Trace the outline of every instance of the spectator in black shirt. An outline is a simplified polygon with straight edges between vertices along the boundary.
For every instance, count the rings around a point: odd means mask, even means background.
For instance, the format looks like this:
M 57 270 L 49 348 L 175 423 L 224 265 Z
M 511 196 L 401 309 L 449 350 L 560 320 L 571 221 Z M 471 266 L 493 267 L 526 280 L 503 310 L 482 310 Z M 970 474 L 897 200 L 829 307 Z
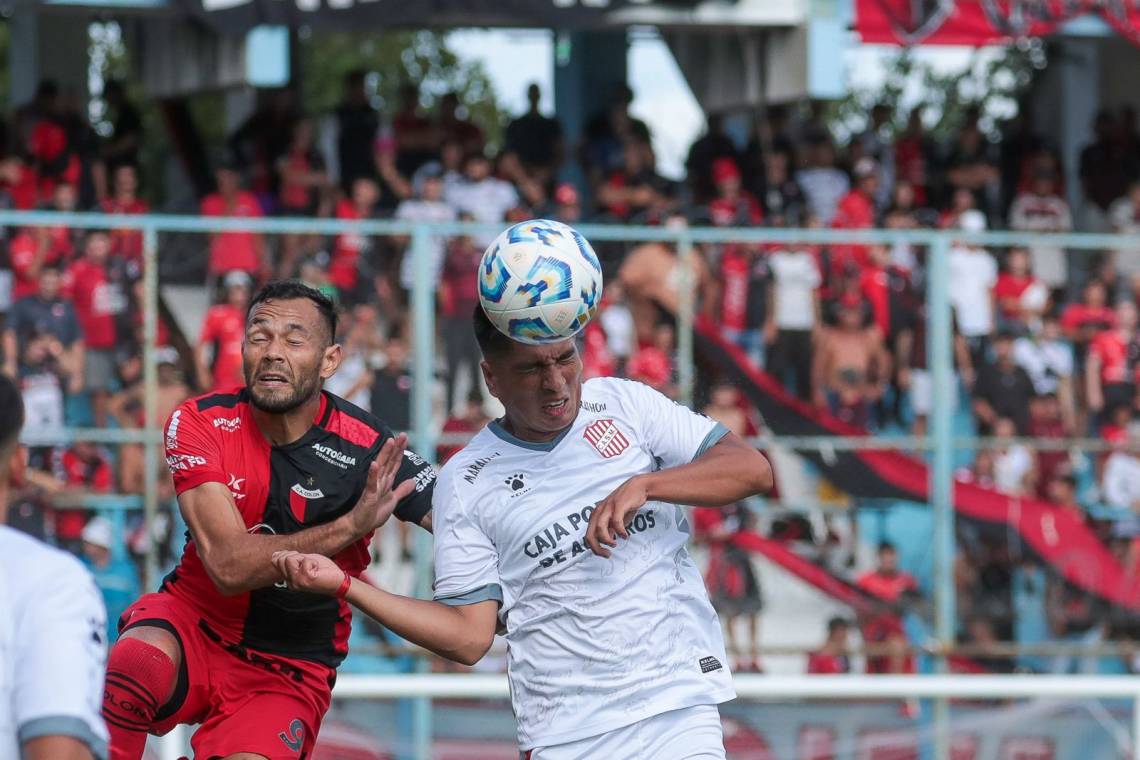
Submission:
M 408 350 L 402 339 L 392 337 L 387 344 L 385 365 L 374 376 L 371 399 L 371 412 L 385 420 L 394 431 L 405 431 L 411 428 L 410 407 L 412 380 L 408 367 Z
M 114 115 L 111 135 L 102 148 L 101 154 L 106 166 L 108 176 L 112 175 L 117 167 L 125 164 L 134 166 L 138 164 L 138 153 L 143 137 L 143 124 L 138 109 L 130 102 L 123 84 L 117 80 L 109 80 L 104 84 L 103 98 Z
M 361 177 L 375 179 L 376 171 L 373 150 L 373 145 L 379 125 L 379 115 L 369 102 L 365 89 L 365 71 L 355 70 L 345 75 L 344 82 L 344 96 L 336 111 L 338 129 L 337 154 L 341 187 L 345 194 L 350 194 L 353 183 Z
M 560 124 L 556 119 L 545 116 L 539 111 L 541 92 L 538 84 L 532 82 L 527 91 L 529 108 L 526 113 L 512 121 L 506 130 L 505 141 L 507 151 L 514 154 L 527 174 L 544 186 L 552 181 L 564 159 L 563 131 Z
M 1028 429 L 1030 400 L 1035 394 L 1032 382 L 1025 370 L 1015 364 L 1013 357 L 1013 334 L 1002 330 L 993 342 L 994 360 L 983 364 L 978 372 L 973 394 L 973 405 L 980 433 L 990 435 L 998 418 L 1007 417 L 1014 421 L 1019 435 L 1025 435 Z
M 691 145 L 686 162 L 687 177 L 692 189 L 695 203 L 706 203 L 716 195 L 716 185 L 713 175 L 713 168 L 716 161 L 725 158 L 730 159 L 734 165 L 738 164 L 738 152 L 732 140 L 723 132 L 723 117 L 719 114 L 709 114 L 707 121 L 707 131 Z
M 70 378 L 70 392 L 78 394 L 82 389 L 84 351 L 81 328 L 73 305 L 60 296 L 62 281 L 58 268 L 46 267 L 40 272 L 38 293 L 18 300 L 12 307 L 3 337 L 6 374 L 16 377 L 16 359 L 25 355 L 28 345 L 38 337 L 47 337 L 61 349 L 51 354 L 58 359 L 62 371 Z

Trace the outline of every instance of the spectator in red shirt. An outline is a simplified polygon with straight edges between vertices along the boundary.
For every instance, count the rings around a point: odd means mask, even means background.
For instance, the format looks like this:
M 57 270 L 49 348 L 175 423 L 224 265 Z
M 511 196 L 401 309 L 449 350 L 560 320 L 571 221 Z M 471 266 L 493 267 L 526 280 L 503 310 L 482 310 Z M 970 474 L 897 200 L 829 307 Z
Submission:
M 109 261 L 111 243 L 107 231 L 91 230 L 84 240 L 84 256 L 69 266 L 64 279 L 63 292 L 72 301 L 82 329 L 85 348 L 84 383 L 91 397 L 95 427 L 105 427 L 108 415 L 108 404 L 116 371 L 117 319 L 126 309 L 126 296 L 120 280 L 112 274 Z
M 56 464 L 56 476 L 69 488 L 87 494 L 93 493 L 102 494 L 110 493 L 113 485 L 112 472 L 108 459 L 98 446 L 89 442 L 77 442 L 64 452 Z M 90 515 L 87 509 L 60 509 L 55 512 L 56 538 L 61 547 L 76 553 L 80 550 L 83 529 Z
M 139 215 L 149 213 L 149 205 L 137 196 L 139 181 L 137 168 L 132 164 L 120 164 L 115 170 L 112 178 L 113 194 L 102 201 L 101 210 L 107 214 Z M 111 230 L 111 255 L 126 261 L 132 278 L 141 277 L 143 251 L 143 235 L 140 229 L 124 229 Z
M 1107 304 L 1107 292 L 1103 283 L 1094 279 L 1086 283 L 1082 292 L 1081 301 L 1067 306 L 1061 314 L 1061 327 L 1064 333 L 1073 343 L 1077 367 L 1082 366 L 1089 341 L 1102 331 L 1111 329 L 1115 324 L 1115 316 L 1113 311 Z
M 342 302 L 351 305 L 373 301 L 374 291 L 371 274 L 372 268 L 371 253 L 375 244 L 371 237 L 355 232 L 347 232 L 336 237 L 328 269 L 329 279 L 338 290 Z M 339 201 L 336 208 L 336 218 L 344 220 L 367 220 L 377 216 L 380 190 L 376 181 L 368 177 L 359 177 L 353 182 L 351 197 Z
M 716 190 L 716 195 L 709 203 L 709 217 L 712 224 L 718 226 L 746 227 L 759 225 L 763 220 L 763 214 L 760 204 L 754 196 L 743 189 L 741 173 L 734 159 L 730 158 L 717 158 L 712 165 L 712 175 Z
M 875 199 L 880 183 L 880 173 L 878 165 L 873 159 L 865 157 L 856 162 L 853 172 L 856 185 L 839 200 L 831 225 L 833 229 L 866 229 L 874 227 L 876 219 Z M 833 255 L 832 270 L 841 271 L 848 262 L 853 261 L 861 268 L 867 266 L 867 245 L 837 245 L 832 247 Z
M 665 323 L 656 326 L 653 333 L 653 343 L 640 346 L 627 365 L 627 373 L 630 378 L 644 383 L 664 394 L 671 397 L 675 396 L 675 388 L 673 384 L 674 368 L 673 364 L 674 332 L 672 325 Z
M 846 674 L 851 672 L 851 664 L 847 653 L 850 624 L 846 619 L 835 617 L 829 620 L 827 626 L 827 637 L 821 648 L 809 654 L 806 673 L 811 674 L 831 675 Z
M 1024 334 L 1033 326 L 1037 326 L 1048 302 L 1048 292 L 1045 286 L 1031 271 L 1029 251 L 1022 247 L 1015 247 L 1010 249 L 1006 257 L 1004 270 L 999 274 L 993 290 L 999 317 L 999 328 L 1011 329 L 1020 334 Z
M 13 275 L 12 302 L 33 295 L 37 292 L 40 275 L 44 268 L 59 266 L 60 262 L 56 253 L 51 251 L 45 246 L 40 245 L 40 239 L 32 228 L 23 228 L 15 235 L 9 244 L 9 260 Z
M 207 312 L 195 352 L 199 386 L 215 390 L 223 390 L 244 384 L 241 351 L 245 333 L 245 322 L 251 291 L 251 282 L 247 274 L 239 270 L 225 274 L 224 285 L 225 301 L 211 307 Z M 207 358 L 207 347 L 212 355 L 212 373 Z
M 20 153 L 14 153 L 6 156 L 0 162 L 0 184 L 11 198 L 13 208 L 17 210 L 30 210 L 35 208 L 39 201 L 38 186 L 38 179 L 33 166 Z
M 1049 392 L 1036 397 L 1030 402 L 1028 435 L 1038 439 L 1060 440 L 1070 434 L 1064 423 L 1061 404 L 1056 393 Z M 1048 485 L 1055 475 L 1066 467 L 1069 457 L 1069 452 L 1054 450 L 1042 450 L 1036 452 L 1037 484 L 1037 497 L 1043 499 L 1048 499 Z
M 1133 406 L 1135 398 L 1137 374 L 1140 369 L 1140 340 L 1137 336 L 1137 306 L 1129 300 L 1119 301 L 1115 310 L 1115 328 L 1100 331 L 1090 342 L 1085 366 L 1086 400 L 1090 411 L 1098 414 L 1117 406 Z
M 67 263 L 75 253 L 77 230 L 61 225 L 53 227 L 41 227 L 35 229 L 38 245 L 46 250 L 47 261 Z M 61 182 L 54 186 L 51 203 L 46 210 L 67 213 L 75 211 L 77 203 L 77 193 L 75 185 L 65 182 Z
M 606 180 L 597 190 L 597 203 L 607 213 L 618 220 L 644 223 L 665 214 L 674 204 L 671 183 L 656 172 L 652 146 L 635 138 L 624 141 L 622 149 L 622 167 L 609 174 Z
M 928 201 L 928 167 L 934 151 L 933 143 L 926 134 L 922 122 L 922 106 L 917 106 L 910 113 L 907 126 L 895 143 L 895 172 L 897 182 L 908 182 L 914 187 L 915 203 L 919 206 L 925 206 Z
M 489 420 L 483 408 L 483 400 L 481 392 L 476 386 L 468 393 L 465 405 L 459 413 L 449 416 L 442 428 L 442 435 L 472 436 L 484 427 Z M 456 453 L 462 449 L 465 443 L 453 443 L 449 442 L 440 444 L 437 449 L 437 459 L 440 466 L 444 464 Z
M 869 644 L 884 645 L 888 651 L 886 656 L 879 655 L 867 658 L 867 673 L 890 673 L 899 674 L 915 672 L 914 658 L 909 655 L 907 641 L 900 616 L 896 611 L 885 611 L 867 617 L 863 622 L 863 638 Z M 878 548 L 878 565 L 876 570 L 864 574 L 857 579 L 856 583 L 860 588 L 889 605 L 898 605 L 905 601 L 905 596 L 918 594 L 918 584 L 909 573 L 899 570 L 897 552 L 893 544 L 883 541 Z
M 244 231 L 210 233 L 208 274 L 215 279 L 232 270 L 240 270 L 255 278 L 270 269 L 266 251 L 261 234 Z M 255 194 L 242 189 L 239 169 L 234 162 L 225 162 L 218 167 L 215 173 L 217 191 L 206 196 L 201 202 L 200 213 L 204 216 L 260 218 L 263 214 Z

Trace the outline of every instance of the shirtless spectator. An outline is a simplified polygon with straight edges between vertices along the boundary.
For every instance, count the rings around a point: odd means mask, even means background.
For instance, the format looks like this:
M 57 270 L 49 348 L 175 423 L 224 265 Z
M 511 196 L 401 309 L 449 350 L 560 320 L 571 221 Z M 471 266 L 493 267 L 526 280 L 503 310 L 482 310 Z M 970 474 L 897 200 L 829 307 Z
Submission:
M 652 241 L 636 246 L 624 260 L 618 274 L 619 279 L 626 293 L 634 321 L 638 343 L 653 343 L 654 330 L 662 310 L 671 315 L 676 315 L 679 307 L 681 273 L 678 252 L 672 243 Z M 694 287 L 697 308 L 711 318 L 716 304 L 716 284 L 705 260 L 697 248 L 690 252 L 691 282 Z M 676 230 L 687 224 L 683 216 L 675 216 L 666 221 L 666 227 Z
M 872 425 L 871 408 L 884 392 L 891 368 L 891 357 L 885 346 L 884 337 L 877 326 L 867 324 L 864 302 L 858 295 L 849 294 L 839 299 L 836 327 L 823 327 L 816 342 L 812 371 L 814 404 L 829 411 L 843 421 L 856 426 L 867 427 Z
M 723 383 L 714 386 L 710 392 L 710 402 L 701 410 L 704 415 L 722 424 L 732 432 L 744 438 L 748 438 L 750 425 L 748 416 L 741 402 L 741 395 L 738 388 L 729 384 Z

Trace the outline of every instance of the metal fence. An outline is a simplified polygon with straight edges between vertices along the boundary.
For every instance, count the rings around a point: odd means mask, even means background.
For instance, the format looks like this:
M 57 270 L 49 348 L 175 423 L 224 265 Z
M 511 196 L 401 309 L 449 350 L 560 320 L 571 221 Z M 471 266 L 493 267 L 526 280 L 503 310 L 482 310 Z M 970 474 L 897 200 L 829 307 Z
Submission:
M 1138 241 L 1133 237 L 1097 234 L 1040 235 L 1004 232 L 965 233 L 960 231 L 840 230 L 755 228 L 698 228 L 678 229 L 582 224 L 577 227 L 592 242 L 636 243 L 654 241 L 676 245 L 680 277 L 677 322 L 677 362 L 680 400 L 689 404 L 693 400 L 695 379 L 694 356 L 695 288 L 688 265 L 696 245 L 733 243 L 840 244 L 907 244 L 926 248 L 926 301 L 929 318 L 928 349 L 935 402 L 929 418 L 929 435 L 921 438 L 826 439 L 766 437 L 757 443 L 782 445 L 792 449 L 836 450 L 850 446 L 931 451 L 931 504 L 935 521 L 933 544 L 936 648 L 948 652 L 954 645 L 955 623 L 952 567 L 954 556 L 954 513 L 951 503 L 953 455 L 956 447 L 977 443 L 975 439 L 956 439 L 952 430 L 952 406 L 945 402 L 956 392 L 952 356 L 952 323 L 949 288 L 949 251 L 954 240 L 993 248 L 1037 245 L 1059 247 L 1082 252 L 1138 248 Z M 138 230 L 143 240 L 143 313 L 144 429 L 135 431 L 65 430 L 62 438 L 141 443 L 145 450 L 146 476 L 142 504 L 148 522 L 154 518 L 159 505 L 160 420 L 158 416 L 158 383 L 155 351 L 158 322 L 160 239 L 162 233 L 248 232 L 274 234 L 407 236 L 410 240 L 412 271 L 409 314 L 412 334 L 411 442 L 419 452 L 430 457 L 441 437 L 433 421 L 432 389 L 434 372 L 436 324 L 435 301 L 431 273 L 432 241 L 439 236 L 498 234 L 503 225 L 463 223 L 428 224 L 373 220 L 207 218 L 193 216 L 72 214 L 0 211 L 0 226 Z M 427 591 L 430 575 L 430 538 L 420 533 L 415 558 L 421 593 Z M 153 549 L 146 563 L 145 583 L 153 588 L 158 578 Z M 1100 440 L 1080 440 L 1058 445 L 1099 447 Z M 26 430 L 25 439 L 37 442 L 38 430 Z

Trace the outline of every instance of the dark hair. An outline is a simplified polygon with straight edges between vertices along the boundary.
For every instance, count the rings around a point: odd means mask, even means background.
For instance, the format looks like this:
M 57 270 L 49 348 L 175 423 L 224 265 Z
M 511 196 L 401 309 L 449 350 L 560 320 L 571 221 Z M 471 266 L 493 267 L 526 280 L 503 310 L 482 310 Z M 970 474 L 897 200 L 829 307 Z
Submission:
M 885 551 L 896 552 L 896 548 L 892 542 L 886 541 L 881 541 L 878 545 L 877 552 L 881 553 Z
M 0 374 L 0 419 L 7 420 L 0 428 L 0 472 L 6 464 L 6 456 L 16 442 L 25 420 L 24 406 L 20 391 L 15 381 L 5 375 Z
M 484 357 L 501 356 L 511 349 L 513 341 L 497 329 L 490 321 L 486 315 L 480 303 L 475 304 L 473 316 L 473 326 L 476 340 Z
M 337 316 L 336 309 L 333 303 L 326 295 L 296 279 L 280 281 L 269 282 L 254 296 L 247 310 L 246 319 L 258 304 L 272 300 L 284 300 L 307 299 L 314 303 L 325 322 L 329 332 L 329 344 L 333 343 L 336 339 L 337 329 Z
M 828 620 L 827 627 L 828 633 L 830 634 L 841 628 L 850 628 L 850 623 L 847 619 L 840 617 L 834 617 Z

